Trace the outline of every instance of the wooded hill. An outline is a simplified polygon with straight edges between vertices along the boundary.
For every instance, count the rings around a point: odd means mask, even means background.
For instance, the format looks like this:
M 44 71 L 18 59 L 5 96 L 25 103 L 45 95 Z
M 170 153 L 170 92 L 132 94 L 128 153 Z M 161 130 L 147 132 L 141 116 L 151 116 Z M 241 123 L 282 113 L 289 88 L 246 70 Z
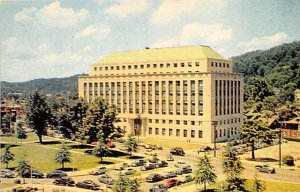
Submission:
M 7 97 L 13 93 L 22 93 L 22 95 L 26 97 L 27 96 L 32 93 L 36 91 L 38 91 L 42 93 L 48 93 L 57 95 L 58 94 L 76 94 L 78 89 L 78 76 L 83 76 L 87 74 L 79 74 L 81 75 L 76 75 L 69 77 L 62 78 L 38 79 L 33 80 L 25 82 L 8 82 L 2 81 L 1 84 L 1 94 L 3 97 Z
M 282 104 L 288 101 L 293 101 L 294 97 L 294 90 L 300 88 L 300 41 L 296 41 L 294 42 L 280 45 L 267 50 L 261 51 L 257 51 L 249 52 L 245 54 L 231 58 L 234 60 L 235 64 L 234 70 L 235 72 L 244 73 L 246 86 L 250 84 L 254 77 L 259 77 L 266 81 L 271 87 L 274 93 Z

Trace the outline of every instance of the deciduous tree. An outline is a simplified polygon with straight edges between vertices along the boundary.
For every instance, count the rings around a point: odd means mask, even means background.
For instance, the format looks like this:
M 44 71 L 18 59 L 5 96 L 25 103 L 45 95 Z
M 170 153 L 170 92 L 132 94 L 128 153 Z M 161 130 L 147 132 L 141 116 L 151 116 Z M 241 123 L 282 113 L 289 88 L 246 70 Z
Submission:
M 27 138 L 27 134 L 23 127 L 23 123 L 22 122 L 18 122 L 17 125 L 17 138 L 23 140 L 21 139 L 26 139 Z
M 114 125 L 118 121 L 117 117 L 117 113 L 115 107 L 109 104 L 102 98 L 97 97 L 90 105 L 89 103 L 88 107 L 86 117 L 83 118 L 83 123 L 79 136 L 82 140 L 87 142 L 88 143 L 96 142 L 101 138 L 103 139 L 104 143 L 107 143 L 113 139 L 120 136 L 120 129 L 119 129 Z
M 35 132 L 39 138 L 39 142 L 42 143 L 42 136 L 47 134 L 47 124 L 50 120 L 51 116 L 51 111 L 44 97 L 43 97 L 37 92 L 32 95 L 31 95 L 27 105 L 26 108 L 26 116 L 29 127 L 30 127 L 35 130 Z
M 140 189 L 140 185 L 137 179 L 132 179 L 125 177 L 119 177 L 115 183 L 113 189 L 113 191 L 118 192 L 138 192 L 142 191 Z
M 139 147 L 138 145 L 138 141 L 131 135 L 129 135 L 127 140 L 126 140 L 124 144 L 126 151 L 129 155 L 131 157 L 133 152 L 137 152 Z

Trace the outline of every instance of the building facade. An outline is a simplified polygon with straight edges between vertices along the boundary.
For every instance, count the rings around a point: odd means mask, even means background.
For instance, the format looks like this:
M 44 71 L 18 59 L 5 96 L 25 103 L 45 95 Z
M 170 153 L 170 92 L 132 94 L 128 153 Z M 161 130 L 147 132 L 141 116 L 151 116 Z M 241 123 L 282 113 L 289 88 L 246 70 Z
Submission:
M 116 106 L 119 113 L 119 117 L 121 121 L 117 124 L 128 133 L 144 137 L 178 140 L 190 142 L 204 142 L 209 143 L 214 141 L 214 130 L 216 130 L 216 140 L 221 141 L 238 136 L 238 129 L 242 123 L 243 111 L 243 74 L 233 73 L 233 62 L 224 58 L 208 46 L 190 46 L 188 47 L 180 47 L 153 49 L 147 48 L 143 50 L 134 51 L 114 52 L 109 55 L 90 67 L 88 76 L 79 77 L 79 96 L 89 102 L 93 101 L 95 97 L 102 97 Z

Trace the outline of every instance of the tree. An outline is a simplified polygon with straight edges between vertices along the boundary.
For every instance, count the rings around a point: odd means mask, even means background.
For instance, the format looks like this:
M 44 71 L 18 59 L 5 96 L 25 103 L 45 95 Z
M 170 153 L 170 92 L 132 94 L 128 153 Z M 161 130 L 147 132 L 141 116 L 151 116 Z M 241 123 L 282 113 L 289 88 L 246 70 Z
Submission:
M 2 154 L 0 158 L 1 158 L 1 163 L 6 164 L 6 168 L 8 168 L 8 166 L 9 162 L 14 160 L 14 154 L 10 151 L 10 147 L 12 146 L 7 146 Z
M 71 161 L 71 154 L 68 150 L 67 152 L 67 149 L 64 144 L 63 144 L 61 148 L 58 152 L 55 157 L 55 163 L 60 164 L 62 165 L 62 169 L 64 169 L 64 164 L 66 163 L 70 163 Z
M 254 177 L 254 179 L 251 191 L 254 192 L 261 192 L 265 191 L 266 187 L 265 188 L 265 183 L 261 180 L 259 179 L 257 173 L 256 173 Z
M 110 152 L 110 150 L 104 142 L 103 139 L 99 139 L 101 140 L 97 143 L 97 145 L 94 149 L 92 153 L 96 156 L 100 157 L 100 162 L 104 161 L 103 160 L 103 157 L 107 156 Z
M 242 166 L 241 162 L 236 151 L 231 148 L 231 146 L 227 145 L 223 154 L 223 165 L 224 173 L 226 174 L 227 180 L 226 178 L 226 183 L 225 190 L 230 191 L 238 192 L 239 191 L 246 191 L 244 184 L 245 183 L 244 179 L 241 179 L 240 176 L 242 172 L 244 169 Z
M 35 132 L 39 138 L 39 142 L 42 143 L 42 136 L 46 134 L 47 124 L 50 120 L 51 116 L 51 112 L 49 107 L 44 98 L 37 92 L 30 96 L 30 98 L 26 107 L 26 116 L 29 126 L 30 127 L 35 130 Z
M 31 167 L 27 162 L 26 160 L 21 160 L 21 162 L 20 160 L 16 169 L 16 171 L 20 176 L 24 178 L 23 183 L 25 183 L 25 177 L 26 175 L 30 175 L 31 173 Z
M 1 119 L 1 126 L 2 128 L 6 128 L 7 130 L 7 128 L 10 129 L 11 127 L 12 118 L 11 114 L 7 113 L 3 115 Z
M 255 157 L 255 143 L 261 140 L 267 141 L 272 138 L 275 134 L 274 130 L 270 129 L 267 125 L 267 123 L 261 120 L 259 116 L 254 116 L 256 117 L 246 118 L 245 118 L 242 126 L 240 130 L 240 133 L 241 137 L 244 141 L 245 142 L 250 144 L 252 153 L 251 152 L 251 157 L 254 161 Z
M 211 184 L 216 182 L 217 176 L 214 171 L 214 167 L 211 165 L 211 161 L 210 160 L 207 156 L 206 153 L 204 156 L 199 158 L 197 166 L 198 171 L 197 169 L 195 180 L 197 185 L 198 184 L 203 184 L 204 186 L 204 190 L 206 190 L 206 183 Z
M 22 122 L 18 122 L 17 127 L 17 138 L 23 140 L 21 139 L 26 139 L 27 138 L 27 134 L 25 130 L 23 128 L 23 123 Z
M 137 140 L 131 135 L 129 135 L 127 140 L 125 143 L 124 142 L 125 148 L 130 157 L 131 158 L 133 152 L 137 152 L 139 147 L 138 144 Z
M 140 192 L 140 185 L 137 179 L 130 179 L 126 177 L 118 177 L 120 178 L 116 180 L 113 189 L 113 191 L 118 192 Z
M 82 140 L 87 142 L 88 143 L 96 142 L 101 138 L 102 138 L 105 144 L 106 144 L 115 138 L 120 137 L 120 129 L 116 128 L 114 124 L 118 121 L 117 117 L 117 113 L 115 107 L 106 103 L 104 99 L 99 97 L 88 106 L 86 117 L 83 118 L 83 123 L 82 127 L 79 132 L 79 136 Z
M 267 99 L 267 97 L 274 95 L 274 94 L 271 89 L 271 87 L 264 79 L 260 78 L 251 78 L 248 86 L 246 86 L 246 93 L 245 93 L 247 98 L 246 103 L 251 106 L 255 109 L 259 111 L 263 108 L 263 103 L 265 99 L 269 100 L 271 100 L 269 98 Z

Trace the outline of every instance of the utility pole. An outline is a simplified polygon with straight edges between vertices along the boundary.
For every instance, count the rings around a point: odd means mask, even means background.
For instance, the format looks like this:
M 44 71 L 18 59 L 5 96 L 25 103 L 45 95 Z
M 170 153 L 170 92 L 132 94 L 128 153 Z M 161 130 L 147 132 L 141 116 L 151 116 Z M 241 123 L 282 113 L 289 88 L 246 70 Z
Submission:
M 281 142 L 282 144 L 281 139 L 281 129 L 280 127 L 278 132 L 279 136 L 279 168 L 281 168 Z
M 218 121 L 212 121 L 213 129 L 214 134 L 213 134 L 214 148 L 214 157 L 216 157 L 216 135 L 217 137 L 216 132 L 216 128 L 218 124 Z

